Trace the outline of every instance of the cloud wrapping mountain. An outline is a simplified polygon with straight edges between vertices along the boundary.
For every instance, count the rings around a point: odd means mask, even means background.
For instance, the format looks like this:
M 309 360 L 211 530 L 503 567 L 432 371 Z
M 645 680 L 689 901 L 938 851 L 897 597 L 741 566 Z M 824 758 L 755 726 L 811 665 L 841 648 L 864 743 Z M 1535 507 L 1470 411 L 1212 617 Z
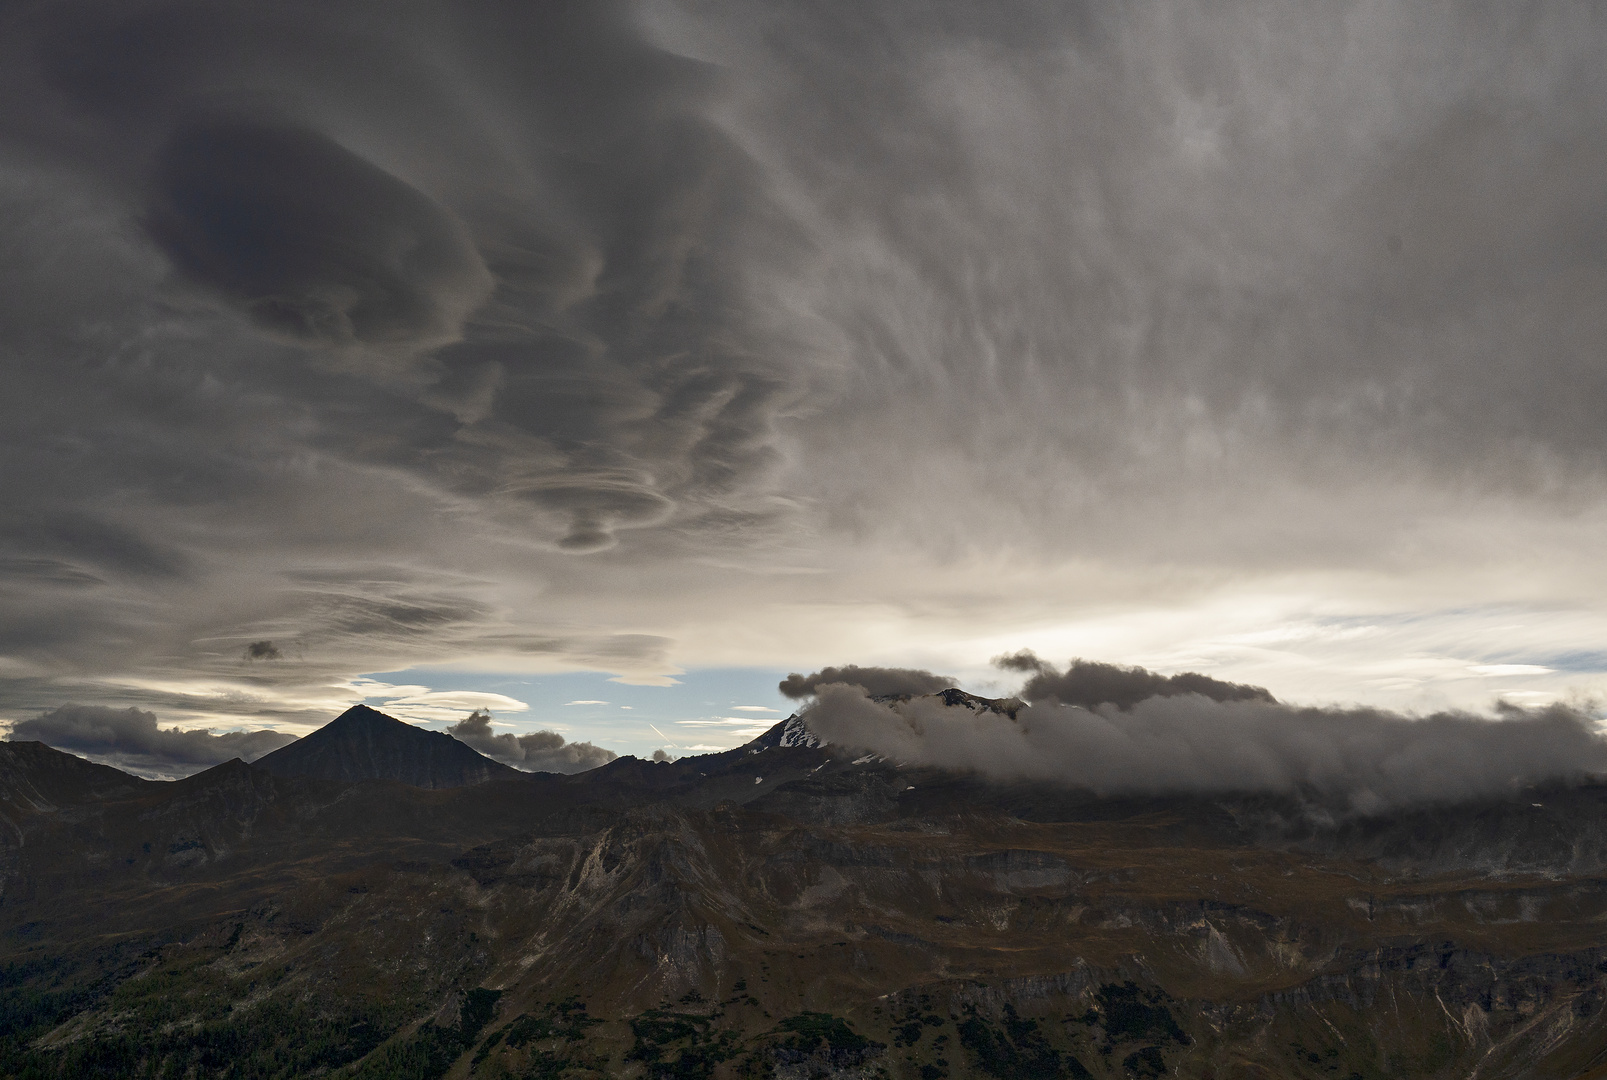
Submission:
M 797 700 L 814 695 L 820 685 L 842 683 L 860 687 L 872 696 L 929 694 L 955 685 L 954 679 L 921 669 L 914 669 L 848 665 L 841 667 L 827 667 L 808 675 L 793 673 L 779 683 L 778 689 L 786 697 Z
M 1027 650 L 994 658 L 995 665 L 1005 670 L 1032 673 L 1018 695 L 1028 702 L 1051 701 L 1090 708 L 1106 703 L 1125 710 L 1148 698 L 1197 694 L 1216 701 L 1256 700 L 1271 703 L 1276 701 L 1268 690 L 1259 687 L 1222 681 L 1193 671 L 1167 677 L 1136 666 L 1124 666 L 1074 658 L 1062 672 Z
M 295 740 L 294 736 L 266 729 L 218 733 L 200 729 L 160 728 L 155 714 L 135 708 L 117 709 L 93 705 L 67 704 L 38 716 L 15 722 L 9 735 L 10 741 L 37 741 L 144 777 L 163 778 L 185 775 L 237 757 L 250 762 Z
M 444 730 L 485 756 L 528 772 L 547 772 L 569 774 L 587 771 L 615 760 L 618 756 L 614 751 L 585 742 L 569 742 L 557 732 L 539 731 L 516 736 L 510 733 L 492 733 L 490 713 L 478 710 Z
M 1457 801 L 1510 794 L 1534 784 L 1607 774 L 1607 744 L 1585 716 L 1561 706 L 1495 720 L 1451 712 L 1418 719 L 1381 710 L 1298 708 L 1261 700 L 1216 701 L 1199 694 L 1151 697 L 1123 709 L 1107 704 L 1091 708 L 1041 701 L 1010 715 L 946 705 L 930 696 L 891 704 L 872 702 L 861 687 L 830 683 L 817 688 L 817 704 L 804 715 L 811 730 L 832 743 L 871 751 L 899 762 L 976 773 L 1000 781 L 1047 781 L 1104 795 L 1257 792 L 1302 796 L 1342 813 L 1376 814 L 1414 803 Z

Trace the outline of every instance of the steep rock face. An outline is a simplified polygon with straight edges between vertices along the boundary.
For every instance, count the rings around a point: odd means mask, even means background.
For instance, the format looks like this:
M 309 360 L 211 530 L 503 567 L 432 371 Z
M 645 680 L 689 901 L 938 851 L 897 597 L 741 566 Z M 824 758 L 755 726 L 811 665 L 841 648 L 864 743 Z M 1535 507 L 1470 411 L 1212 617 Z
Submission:
M 461 787 L 520 776 L 518 771 L 482 755 L 445 733 L 426 731 L 359 704 L 319 730 L 256 761 L 255 766 L 276 775 L 341 781 L 391 780 L 426 789 Z

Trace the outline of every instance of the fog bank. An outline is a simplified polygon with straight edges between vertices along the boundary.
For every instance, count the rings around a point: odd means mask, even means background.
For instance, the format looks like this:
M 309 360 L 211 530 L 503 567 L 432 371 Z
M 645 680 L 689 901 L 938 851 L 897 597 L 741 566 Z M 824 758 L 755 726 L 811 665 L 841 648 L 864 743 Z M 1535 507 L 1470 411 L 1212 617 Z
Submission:
M 1303 796 L 1341 813 L 1371 815 L 1414 803 L 1451 802 L 1508 794 L 1544 782 L 1577 780 L 1607 772 L 1607 745 L 1584 714 L 1558 705 L 1535 711 L 1511 710 L 1500 720 L 1453 712 L 1417 718 L 1381 710 L 1299 708 L 1262 700 L 1214 701 L 1200 694 L 1148 698 L 1124 710 L 1108 703 L 1087 707 L 1040 701 L 1010 716 L 922 698 L 888 704 L 871 701 L 857 685 L 826 684 L 804 716 L 810 728 L 831 743 L 871 751 L 902 763 L 978 773 L 994 780 L 1050 781 L 1104 795 L 1268 793 Z

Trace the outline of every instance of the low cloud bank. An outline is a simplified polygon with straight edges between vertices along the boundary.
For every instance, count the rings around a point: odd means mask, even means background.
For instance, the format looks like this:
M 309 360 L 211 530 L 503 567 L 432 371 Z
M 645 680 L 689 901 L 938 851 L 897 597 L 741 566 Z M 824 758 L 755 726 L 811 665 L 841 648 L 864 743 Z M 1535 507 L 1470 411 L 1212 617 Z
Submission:
M 187 775 L 237 757 L 250 762 L 295 740 L 293 735 L 265 729 L 214 734 L 206 729 L 161 728 L 154 713 L 130 707 L 122 710 L 102 706 L 69 704 L 12 725 L 10 741 L 37 741 L 144 777 L 163 778 Z
M 1028 650 L 995 658 L 994 664 L 1006 670 L 1033 673 L 1018 695 L 1028 702 L 1050 701 L 1089 708 L 1102 704 L 1110 704 L 1125 710 L 1149 698 L 1197 694 L 1215 701 L 1260 701 L 1272 703 L 1276 700 L 1270 692 L 1258 686 L 1231 683 L 1193 672 L 1165 676 L 1137 666 L 1129 667 L 1074 658 L 1064 671 L 1060 671 Z
M 615 752 L 588 742 L 567 742 L 562 735 L 549 731 L 539 731 L 518 736 L 509 733 L 493 734 L 490 713 L 477 710 L 461 721 L 445 728 L 448 733 L 484 755 L 528 772 L 578 773 L 606 764 L 619 756 Z
M 1607 741 L 1595 734 L 1586 715 L 1560 706 L 1530 712 L 1513 710 L 1497 721 L 1457 712 L 1414 718 L 1379 710 L 1296 708 L 1266 700 L 1214 700 L 1201 694 L 1153 696 L 1122 709 L 1108 702 L 1089 708 L 1049 700 L 1021 709 L 1014 717 L 921 698 L 890 704 L 874 703 L 858 685 L 818 685 L 817 702 L 804 716 L 810 728 L 831 743 L 871 751 L 898 762 L 978 773 L 993 779 L 1051 781 L 1103 795 L 1271 793 L 1300 796 L 1339 814 L 1376 814 L 1413 803 L 1452 802 L 1511 793 L 1541 782 L 1575 780 L 1607 772 Z
M 795 672 L 779 683 L 778 690 L 788 698 L 799 699 L 814 695 L 819 686 L 830 684 L 847 684 L 861 687 L 869 696 L 918 695 L 934 693 L 955 686 L 955 679 L 919 669 L 848 666 L 828 667 L 806 676 Z

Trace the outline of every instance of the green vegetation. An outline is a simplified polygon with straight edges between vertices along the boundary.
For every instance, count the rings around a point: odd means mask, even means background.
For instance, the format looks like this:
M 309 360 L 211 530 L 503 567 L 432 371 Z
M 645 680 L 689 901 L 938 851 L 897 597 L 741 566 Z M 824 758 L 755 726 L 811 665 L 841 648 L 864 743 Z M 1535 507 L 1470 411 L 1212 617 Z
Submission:
M 1127 1055 L 1123 1060 L 1123 1068 L 1132 1076 L 1144 1078 L 1157 1078 L 1167 1075 L 1167 1069 L 1159 1046 L 1147 1046 Z
M 23 964 L 9 964 L 0 970 L 0 1041 L 15 1039 L 24 1040 L 50 1028 L 90 1006 L 107 992 L 107 986 L 69 982 L 77 972 L 61 958 L 38 958 Z
M 1097 993 L 1107 1042 L 1113 1043 L 1144 1040 L 1157 1041 L 1174 1041 L 1182 1045 L 1190 1045 L 1191 1039 L 1178 1025 L 1169 1008 L 1159 1003 L 1161 995 L 1153 990 L 1146 994 L 1132 981 L 1121 984 L 1105 984 Z
M 894 1047 L 913 1047 L 920 1041 L 926 1027 L 941 1028 L 945 1022 L 942 1017 L 930 1012 L 922 1013 L 930 1004 L 930 996 L 923 994 L 914 1005 L 897 1018 L 894 1030 Z
M 373 1080 L 437 1080 L 469 1048 L 493 1015 L 500 991 L 475 988 L 467 992 L 461 1005 L 458 1023 L 446 1028 L 428 1020 L 421 1025 L 413 1037 L 385 1048 L 355 1075 Z
M 1163 1056 L 1164 1043 L 1171 1042 L 1186 1046 L 1193 1042 L 1177 1023 L 1169 1007 L 1163 1004 L 1164 995 L 1156 990 L 1145 991 L 1131 981 L 1120 984 L 1104 984 L 1097 992 L 1098 1009 L 1089 1009 L 1082 1017 L 1072 1018 L 1090 1026 L 1102 1025 L 1105 1042 L 1098 1048 L 1102 1054 L 1112 1054 L 1118 1045 L 1142 1042 L 1150 1044 L 1130 1050 L 1122 1059 L 1122 1067 L 1127 1075 L 1142 1078 L 1161 1077 L 1168 1072 Z
M 545 1005 L 539 1015 L 523 1013 L 503 1028 L 494 1039 L 505 1034 L 508 1047 L 518 1048 L 535 1041 L 549 1039 L 561 1039 L 570 1042 L 583 1041 L 587 1028 L 603 1022 L 588 1016 L 585 1003 L 572 997 Z
M 733 1057 L 738 1051 L 739 1033 L 727 1030 L 715 1031 L 713 1016 L 652 1009 L 631 1020 L 634 1043 L 625 1060 L 646 1062 L 648 1076 L 656 1080 L 705 1080 L 712 1075 L 716 1065 Z
M 777 1030 L 791 1033 L 791 1037 L 781 1043 L 782 1047 L 800 1053 L 812 1053 L 823 1046 L 830 1052 L 862 1052 L 873 1047 L 880 1048 L 882 1044 L 875 1043 L 855 1032 L 846 1020 L 826 1013 L 804 1012 L 782 1020 L 777 1026 Z
M 856 1067 L 885 1050 L 885 1044 L 868 1039 L 856 1032 L 847 1020 L 827 1013 L 805 1011 L 783 1019 L 761 1042 L 759 1054 L 766 1052 L 777 1063 L 790 1065 L 808 1063 L 812 1074 L 830 1068 Z
M 347 1001 L 308 999 L 293 1002 L 271 998 L 248 1003 L 254 991 L 271 990 L 286 974 L 279 968 L 242 979 L 229 978 L 209 965 L 216 953 L 181 952 L 179 961 L 164 964 L 160 947 L 139 953 L 128 949 L 110 950 L 84 961 L 44 957 L 0 969 L 0 1076 L 22 1080 L 136 1076 L 159 1080 L 195 1077 L 227 1077 L 231 1080 L 277 1080 L 326 1072 L 354 1062 L 381 1044 L 400 1024 L 394 1010 Z M 59 1046 L 36 1047 L 37 1038 L 92 1009 L 100 1019 Z
M 959 1025 L 960 1044 L 971 1052 L 978 1069 L 1001 1080 L 1080 1080 L 1092 1075 L 1076 1057 L 1065 1055 L 1051 1045 L 1040 1030 L 1037 1020 L 1022 1019 L 1011 1004 L 1004 1006 L 1004 1031 L 998 1028 L 976 1013 L 974 1006 L 967 1009 L 967 1016 Z
M 281 1080 L 326 1072 L 359 1059 L 384 1041 L 389 1032 L 382 1019 L 371 1013 L 330 1011 L 281 1003 L 265 1003 L 233 1017 L 165 1030 L 144 1028 L 131 1024 L 120 1031 L 97 1033 L 55 1050 L 32 1050 L 21 1039 L 7 1038 L 0 1050 L 0 1075 L 19 1080 L 55 1080 L 61 1078 L 138 1076 L 161 1080 L 195 1077 L 226 1077 L 230 1080 Z
M 476 1071 L 494 1053 L 501 1049 L 517 1051 L 530 1047 L 522 1072 L 517 1074 L 527 1080 L 555 1080 L 567 1073 L 604 1071 L 607 1062 L 583 1052 L 587 1029 L 604 1022 L 588 1015 L 585 1004 L 572 996 L 561 1001 L 545 1004 L 537 1014 L 523 1013 L 485 1039 L 471 1060 L 471 1071 Z M 499 1063 L 497 1076 L 507 1076 L 506 1061 Z M 537 1044 L 562 1042 L 562 1046 Z

